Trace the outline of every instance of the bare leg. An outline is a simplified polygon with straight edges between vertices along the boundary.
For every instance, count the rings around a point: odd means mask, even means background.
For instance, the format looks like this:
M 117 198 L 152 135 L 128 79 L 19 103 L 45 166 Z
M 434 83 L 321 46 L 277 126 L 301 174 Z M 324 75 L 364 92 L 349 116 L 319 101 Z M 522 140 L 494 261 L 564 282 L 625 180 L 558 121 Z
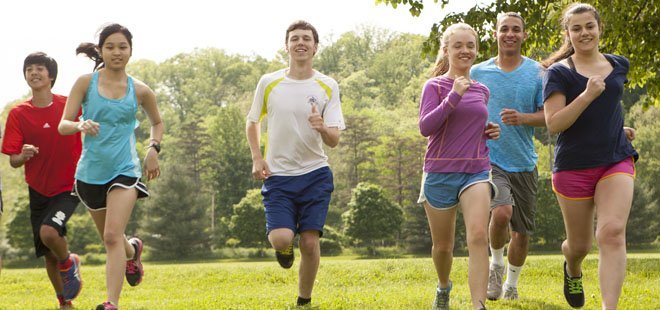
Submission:
M 490 194 L 490 183 L 478 183 L 471 186 L 464 191 L 459 198 L 462 212 L 465 223 L 469 255 L 468 274 L 468 281 L 470 289 L 473 309 L 481 309 L 482 305 L 486 301 L 486 297 L 489 271 L 488 250 L 488 229 Z
M 426 201 L 424 205 L 430 228 L 433 245 L 432 250 L 432 257 L 438 277 L 439 283 L 438 287 L 445 288 L 449 287 L 450 274 L 453 261 L 453 252 L 455 232 L 456 208 L 445 210 L 434 209 Z
M 320 260 L 320 241 L 319 232 L 315 230 L 309 230 L 301 233 L 299 244 L 301 255 L 301 260 L 299 268 L 299 297 L 306 298 L 311 298 L 314 283 L 319 266 Z
M 49 252 L 44 255 L 45 263 L 46 268 L 49 279 L 56 293 L 59 294 L 63 293 L 63 282 L 60 275 L 58 266 L 57 268 L 58 258 L 51 252 Z
M 137 199 L 137 193 L 135 189 L 131 188 L 114 188 L 109 193 L 107 199 L 107 209 L 103 211 L 90 212 L 103 239 L 107 254 L 106 263 L 106 281 L 108 300 L 117 306 L 123 283 L 126 266 L 126 258 L 132 256 L 134 250 L 124 235 L 125 229 Z
M 627 175 L 615 175 L 600 181 L 597 185 L 595 199 L 597 219 L 596 236 L 599 248 L 599 280 L 601 289 L 603 309 L 616 309 L 620 295 L 626 272 L 626 226 L 632 203 L 634 183 L 633 178 Z

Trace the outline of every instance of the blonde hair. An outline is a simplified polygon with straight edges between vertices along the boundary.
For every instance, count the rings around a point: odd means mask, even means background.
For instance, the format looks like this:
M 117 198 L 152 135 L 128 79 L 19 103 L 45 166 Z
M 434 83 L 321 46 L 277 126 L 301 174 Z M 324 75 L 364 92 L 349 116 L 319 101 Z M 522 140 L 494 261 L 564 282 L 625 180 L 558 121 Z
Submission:
M 477 33 L 474 28 L 469 25 L 465 23 L 457 23 L 453 24 L 446 28 L 439 40 L 440 46 L 437 57 L 435 66 L 432 72 L 432 76 L 436 77 L 445 73 L 449 70 L 449 63 L 448 59 L 444 56 L 444 50 L 449 43 L 450 36 L 460 30 L 464 30 L 469 31 L 474 35 L 476 44 L 476 49 L 479 50 L 479 37 Z
M 570 19 L 573 15 L 588 12 L 593 13 L 599 28 L 602 32 L 602 21 L 596 9 L 591 4 L 575 3 L 567 7 L 564 11 L 561 23 L 562 29 L 566 32 L 568 29 Z M 563 45 L 542 62 L 542 66 L 546 68 L 550 67 L 553 64 L 569 57 L 575 52 L 570 40 L 569 36 L 565 33 Z

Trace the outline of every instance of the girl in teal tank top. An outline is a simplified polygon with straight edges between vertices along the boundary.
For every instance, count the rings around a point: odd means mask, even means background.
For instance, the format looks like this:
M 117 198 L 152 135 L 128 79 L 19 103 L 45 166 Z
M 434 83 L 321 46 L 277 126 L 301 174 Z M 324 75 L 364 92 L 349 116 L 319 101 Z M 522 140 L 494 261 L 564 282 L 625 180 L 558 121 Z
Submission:
M 144 161 L 144 174 L 148 181 L 159 176 L 158 154 L 164 129 L 157 106 L 154 92 L 144 83 L 129 76 L 125 69 L 132 53 L 132 35 L 129 30 L 119 24 L 110 24 L 101 30 L 98 44 L 84 43 L 77 48 L 77 53 L 84 53 L 95 62 L 94 73 L 84 75 L 78 78 L 71 91 L 58 129 L 61 134 L 68 135 L 80 132 L 84 133 L 83 150 L 76 172 L 75 192 L 88 209 L 104 242 L 107 254 L 106 265 L 107 300 L 95 308 L 100 310 L 117 309 L 124 276 L 131 287 L 141 283 L 144 272 L 141 261 L 143 241 L 135 237 L 128 239 L 123 234 L 137 199 L 150 195 L 141 181 L 142 172 L 137 154 L 134 130 L 139 124 L 136 118 L 138 104 L 142 107 L 151 124 L 150 142 Z M 79 122 L 75 120 L 82 107 L 82 116 Z

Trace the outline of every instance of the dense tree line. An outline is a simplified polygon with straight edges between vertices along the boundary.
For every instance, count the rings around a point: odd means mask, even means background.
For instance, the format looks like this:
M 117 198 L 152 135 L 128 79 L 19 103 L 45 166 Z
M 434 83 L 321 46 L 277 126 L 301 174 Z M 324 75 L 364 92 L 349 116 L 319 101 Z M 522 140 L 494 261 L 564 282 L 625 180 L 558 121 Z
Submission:
M 267 244 L 258 182 L 251 180 L 251 159 L 244 132 L 246 116 L 259 76 L 286 66 L 282 53 L 273 60 L 229 54 L 220 49 L 208 48 L 177 55 L 161 63 L 141 59 L 130 65 L 129 72 L 155 89 L 167 129 L 161 155 L 163 173 L 160 179 L 149 184 L 153 197 L 139 204 L 126 232 L 144 237 L 151 259 L 165 259 L 207 256 L 222 248 L 245 247 L 264 248 Z M 342 104 L 347 126 L 338 148 L 328 150 L 335 177 L 335 186 L 322 247 L 325 253 L 341 253 L 341 246 L 360 246 L 395 245 L 407 251 L 427 253 L 430 249 L 430 238 L 423 208 L 416 203 L 421 179 L 425 140 L 417 131 L 419 99 L 422 85 L 429 75 L 433 59 L 418 56 L 427 40 L 424 36 L 391 33 L 380 29 L 365 28 L 343 34 L 336 42 L 328 42 L 320 51 L 315 64 L 318 70 L 334 77 L 340 84 Z M 638 244 L 653 242 L 658 236 L 659 201 L 656 186 L 660 173 L 660 162 L 657 157 L 660 113 L 656 107 L 642 108 L 640 96 L 626 96 L 628 110 L 627 123 L 638 128 L 635 145 L 643 158 L 637 165 L 636 195 L 629 227 L 628 242 Z M 10 168 L 4 157 L 0 163 L 6 207 L 0 231 L 0 250 L 14 256 L 31 254 L 32 248 L 27 209 L 27 190 L 20 170 Z M 560 211 L 550 187 L 551 147 L 544 131 L 540 131 L 536 143 L 539 154 L 540 187 L 537 233 L 533 235 L 532 246 L 557 249 L 564 235 Z M 83 253 L 102 251 L 89 216 L 81 205 L 69 224 L 72 251 Z M 458 218 L 456 248 L 465 248 L 463 221 Z M 143 145 L 137 149 L 144 151 L 149 133 L 138 129 L 137 138 Z M 2 114 L 5 119 L 11 103 Z

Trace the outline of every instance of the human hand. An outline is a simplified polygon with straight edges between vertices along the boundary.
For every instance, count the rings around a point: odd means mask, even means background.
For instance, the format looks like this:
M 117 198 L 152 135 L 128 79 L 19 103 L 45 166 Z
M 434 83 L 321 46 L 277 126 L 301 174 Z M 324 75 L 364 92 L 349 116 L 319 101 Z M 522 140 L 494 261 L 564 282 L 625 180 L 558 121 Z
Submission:
M 636 131 L 634 128 L 628 127 L 623 127 L 624 132 L 628 141 L 632 142 L 635 139 L 636 135 Z
M 510 109 L 504 108 L 499 114 L 503 123 L 507 125 L 524 125 L 525 123 L 525 114 L 521 113 L 514 109 Z
M 586 89 L 585 89 L 584 93 L 591 98 L 592 101 L 600 95 L 605 89 L 605 85 L 604 78 L 599 75 L 595 75 L 591 77 L 590 77 L 587 83 Z
M 326 128 L 323 119 L 321 115 L 318 111 L 317 105 L 312 103 L 311 112 L 308 118 L 309 123 L 311 127 L 320 133 L 324 132 Z
M 496 123 L 488 122 L 485 132 L 484 133 L 489 137 L 487 138 L 495 140 L 499 139 L 501 130 L 500 126 Z
M 466 92 L 471 85 L 471 81 L 463 76 L 456 76 L 453 84 L 452 91 L 453 91 L 457 93 L 461 96 Z
M 20 156 L 24 159 L 22 160 L 27 161 L 39 153 L 39 148 L 33 145 L 29 144 L 24 144 L 21 151 Z
M 144 169 L 147 180 L 148 181 L 158 178 L 160 175 L 160 170 L 158 160 L 158 154 L 153 147 L 148 147 L 144 162 Z
M 262 159 L 253 160 L 252 174 L 254 179 L 259 180 L 264 180 L 268 178 L 271 174 L 267 162 L 263 159 Z
M 86 120 L 79 122 L 76 126 L 77 130 L 87 135 L 88 134 L 92 136 L 96 136 L 99 132 L 100 128 L 100 124 L 91 120 Z

